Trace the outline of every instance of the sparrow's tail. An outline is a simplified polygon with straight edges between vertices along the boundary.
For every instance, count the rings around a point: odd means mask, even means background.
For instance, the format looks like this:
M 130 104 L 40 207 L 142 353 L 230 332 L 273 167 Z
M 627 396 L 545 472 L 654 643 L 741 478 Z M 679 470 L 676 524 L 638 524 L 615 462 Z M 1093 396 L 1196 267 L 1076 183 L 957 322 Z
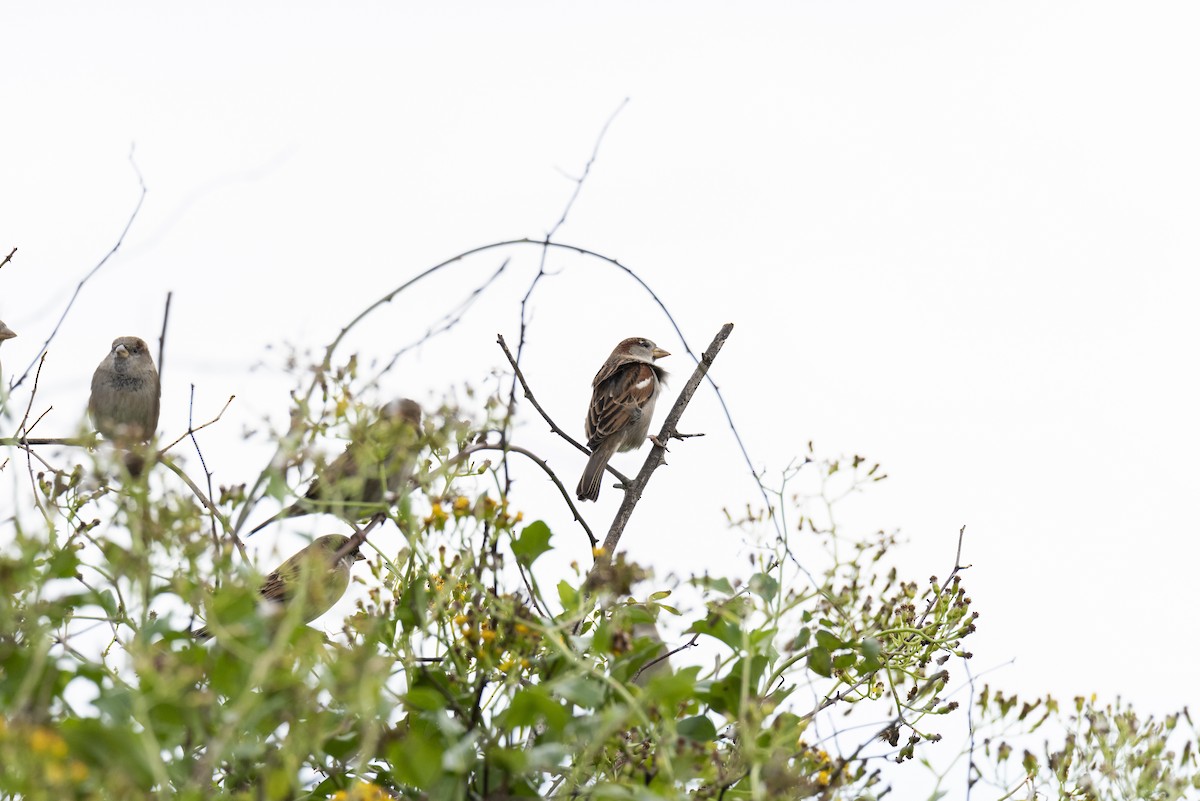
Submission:
M 602 479 L 607 465 L 616 449 L 617 437 L 611 437 L 596 448 L 591 455 L 576 490 L 577 498 L 582 501 L 586 500 L 597 501 Z

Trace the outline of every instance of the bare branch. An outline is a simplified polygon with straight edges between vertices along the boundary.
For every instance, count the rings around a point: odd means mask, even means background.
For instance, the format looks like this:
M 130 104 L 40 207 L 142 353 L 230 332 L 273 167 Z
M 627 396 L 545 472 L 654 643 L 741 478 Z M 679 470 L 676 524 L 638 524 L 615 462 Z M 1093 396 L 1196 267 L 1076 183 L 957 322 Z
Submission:
M 384 367 L 369 381 L 367 385 L 376 385 L 381 377 L 393 368 L 401 356 L 423 344 L 437 335 L 449 331 L 458 324 L 480 296 L 497 280 L 510 264 L 511 259 L 506 257 L 492 275 L 480 285 L 475 288 L 461 303 L 430 326 L 420 338 L 395 352 Z
M 95 438 L 41 438 L 19 437 L 10 437 L 8 438 L 0 438 L 0 446 L 14 446 L 23 447 L 43 445 L 57 445 L 79 447 L 90 447 L 96 442 Z
M 136 174 L 141 190 L 137 203 L 116 242 L 97 264 L 91 268 L 77 284 L 73 293 L 59 319 L 30 364 L 21 375 L 10 387 L 14 390 L 20 386 L 45 352 L 62 325 L 84 286 L 109 260 L 119 249 L 139 212 L 147 192 L 146 185 L 133 157 L 133 151 L 132 147 L 128 158 Z
M 158 354 L 157 371 L 159 376 L 160 386 L 164 369 L 165 343 L 171 302 L 173 293 L 168 291 L 166 298 L 161 331 L 159 339 L 159 350 Z
M 17 247 L 13 247 L 9 254 L 0 262 L 0 268 L 2 268 L 6 265 L 11 262 L 14 256 L 18 249 Z
M 671 438 L 677 424 L 698 386 L 722 348 L 733 328 L 733 323 L 727 323 L 721 328 L 708 348 L 702 356 L 687 383 L 683 388 L 669 413 L 645 462 L 637 477 L 624 487 L 624 497 L 604 542 L 602 551 L 597 555 L 593 570 L 596 566 L 611 559 L 627 524 L 653 472 L 665 462 L 665 449 L 663 445 Z

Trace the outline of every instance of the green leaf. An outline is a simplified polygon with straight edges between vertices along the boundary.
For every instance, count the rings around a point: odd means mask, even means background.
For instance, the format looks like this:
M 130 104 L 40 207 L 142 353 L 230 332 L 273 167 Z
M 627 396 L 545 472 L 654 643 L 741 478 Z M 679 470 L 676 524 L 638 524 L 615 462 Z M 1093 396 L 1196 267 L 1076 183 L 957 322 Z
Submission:
M 708 717 L 703 715 L 697 715 L 679 721 L 676 727 L 678 735 L 696 741 L 708 742 L 714 740 L 716 736 L 716 727 Z
M 833 651 L 845 647 L 845 644 L 838 638 L 830 632 L 823 630 L 816 631 L 816 641 L 818 646 L 828 651 Z
M 829 651 L 818 646 L 813 648 L 810 652 L 807 661 L 808 669 L 824 677 L 830 677 L 832 674 L 832 663 Z
M 578 706 L 589 709 L 596 709 L 600 707 L 607 695 L 606 686 L 602 682 L 587 676 L 571 676 L 550 683 L 552 690 L 562 697 Z
M 59 550 L 52 555 L 48 561 L 47 568 L 47 577 L 54 578 L 72 578 L 76 575 L 79 564 L 78 551 L 73 547 L 68 547 Z
M 422 687 L 418 686 L 410 689 L 405 696 L 406 705 L 412 709 L 422 711 L 437 711 L 446 707 L 447 703 L 443 695 L 434 688 L 426 686 Z
M 882 662 L 880 658 L 882 649 L 880 641 L 873 637 L 868 637 L 863 640 L 861 650 L 863 657 L 859 667 L 859 673 L 866 674 L 876 672 L 882 667 Z
M 389 747 L 388 754 L 394 773 L 402 782 L 420 788 L 427 788 L 434 784 L 441 775 L 442 767 L 443 746 L 434 727 L 422 721 L 409 718 L 411 724 L 401 737 Z
M 790 645 L 790 650 L 797 651 L 802 650 L 810 640 L 812 632 L 808 627 L 802 627 Z
M 570 713 L 541 686 L 529 686 L 518 691 L 514 696 L 508 708 L 498 715 L 497 723 L 508 732 L 521 727 L 529 727 L 543 720 L 549 729 L 560 733 L 570 719 Z
M 832 664 L 835 669 L 844 671 L 853 666 L 857 660 L 857 655 L 851 652 L 846 652 L 834 658 Z
M 531 523 L 523 529 L 519 537 L 512 541 L 512 549 L 519 563 L 526 567 L 531 566 L 538 557 L 550 549 L 551 530 L 543 521 L 539 520 Z
M 560 602 L 563 608 L 565 613 L 576 610 L 579 603 L 580 598 L 578 590 L 571 585 L 564 579 L 558 583 L 557 588 Z
M 713 637 L 719 640 L 737 651 L 742 648 L 743 637 L 741 629 L 735 624 L 722 618 L 712 617 L 695 621 L 687 631 L 691 633 L 698 633 Z
M 750 590 L 765 600 L 768 601 L 774 600 L 779 591 L 779 584 L 776 579 L 765 573 L 760 573 L 753 574 L 749 581 L 749 586 Z
M 734 588 L 727 578 L 716 578 L 708 576 L 690 578 L 690 583 L 698 587 L 703 590 L 713 591 L 728 595 L 734 595 Z

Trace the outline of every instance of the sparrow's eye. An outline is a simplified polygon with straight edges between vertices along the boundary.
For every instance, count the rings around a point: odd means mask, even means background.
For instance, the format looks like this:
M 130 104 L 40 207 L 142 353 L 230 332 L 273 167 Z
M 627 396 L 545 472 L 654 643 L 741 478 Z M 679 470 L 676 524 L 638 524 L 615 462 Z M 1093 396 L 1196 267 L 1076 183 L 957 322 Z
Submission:
M 639 340 L 639 344 L 643 347 L 651 347 L 651 344 L 649 340 L 643 338 Z

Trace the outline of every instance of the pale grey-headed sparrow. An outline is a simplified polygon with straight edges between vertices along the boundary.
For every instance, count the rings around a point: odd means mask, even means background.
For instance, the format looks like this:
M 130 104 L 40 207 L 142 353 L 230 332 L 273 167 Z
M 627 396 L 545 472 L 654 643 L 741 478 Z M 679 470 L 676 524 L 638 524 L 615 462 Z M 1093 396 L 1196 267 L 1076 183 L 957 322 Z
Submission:
M 350 538 L 339 533 L 319 537 L 292 556 L 266 577 L 259 590 L 264 599 L 282 607 L 299 598 L 296 602 L 302 604 L 301 619 L 306 624 L 321 616 L 343 597 L 349 585 L 352 565 L 364 559 L 358 546 L 347 550 Z M 191 632 L 197 639 L 207 639 L 212 636 L 206 627 Z
M 109 353 L 99 365 L 93 375 L 88 410 L 94 426 L 105 438 L 123 446 L 146 442 L 153 437 L 157 428 L 160 408 L 160 386 L 159 377 L 146 343 L 138 337 L 127 336 L 114 339 Z
M 318 512 L 336 515 L 352 523 L 381 511 L 388 495 L 402 490 L 410 479 L 421 445 L 421 408 L 414 400 L 400 399 L 386 405 L 375 419 L 364 426 L 361 432 L 353 436 L 346 448 L 310 485 L 304 497 L 254 528 L 247 536 L 252 535 L 277 520 Z
M 623 340 L 612 352 L 593 380 L 593 394 L 586 418 L 585 430 L 592 452 L 576 490 L 579 500 L 596 500 L 605 468 L 614 453 L 638 448 L 647 437 L 655 402 L 667 376 L 666 371 L 655 365 L 655 360 L 671 355 L 646 338 L 633 337 Z

